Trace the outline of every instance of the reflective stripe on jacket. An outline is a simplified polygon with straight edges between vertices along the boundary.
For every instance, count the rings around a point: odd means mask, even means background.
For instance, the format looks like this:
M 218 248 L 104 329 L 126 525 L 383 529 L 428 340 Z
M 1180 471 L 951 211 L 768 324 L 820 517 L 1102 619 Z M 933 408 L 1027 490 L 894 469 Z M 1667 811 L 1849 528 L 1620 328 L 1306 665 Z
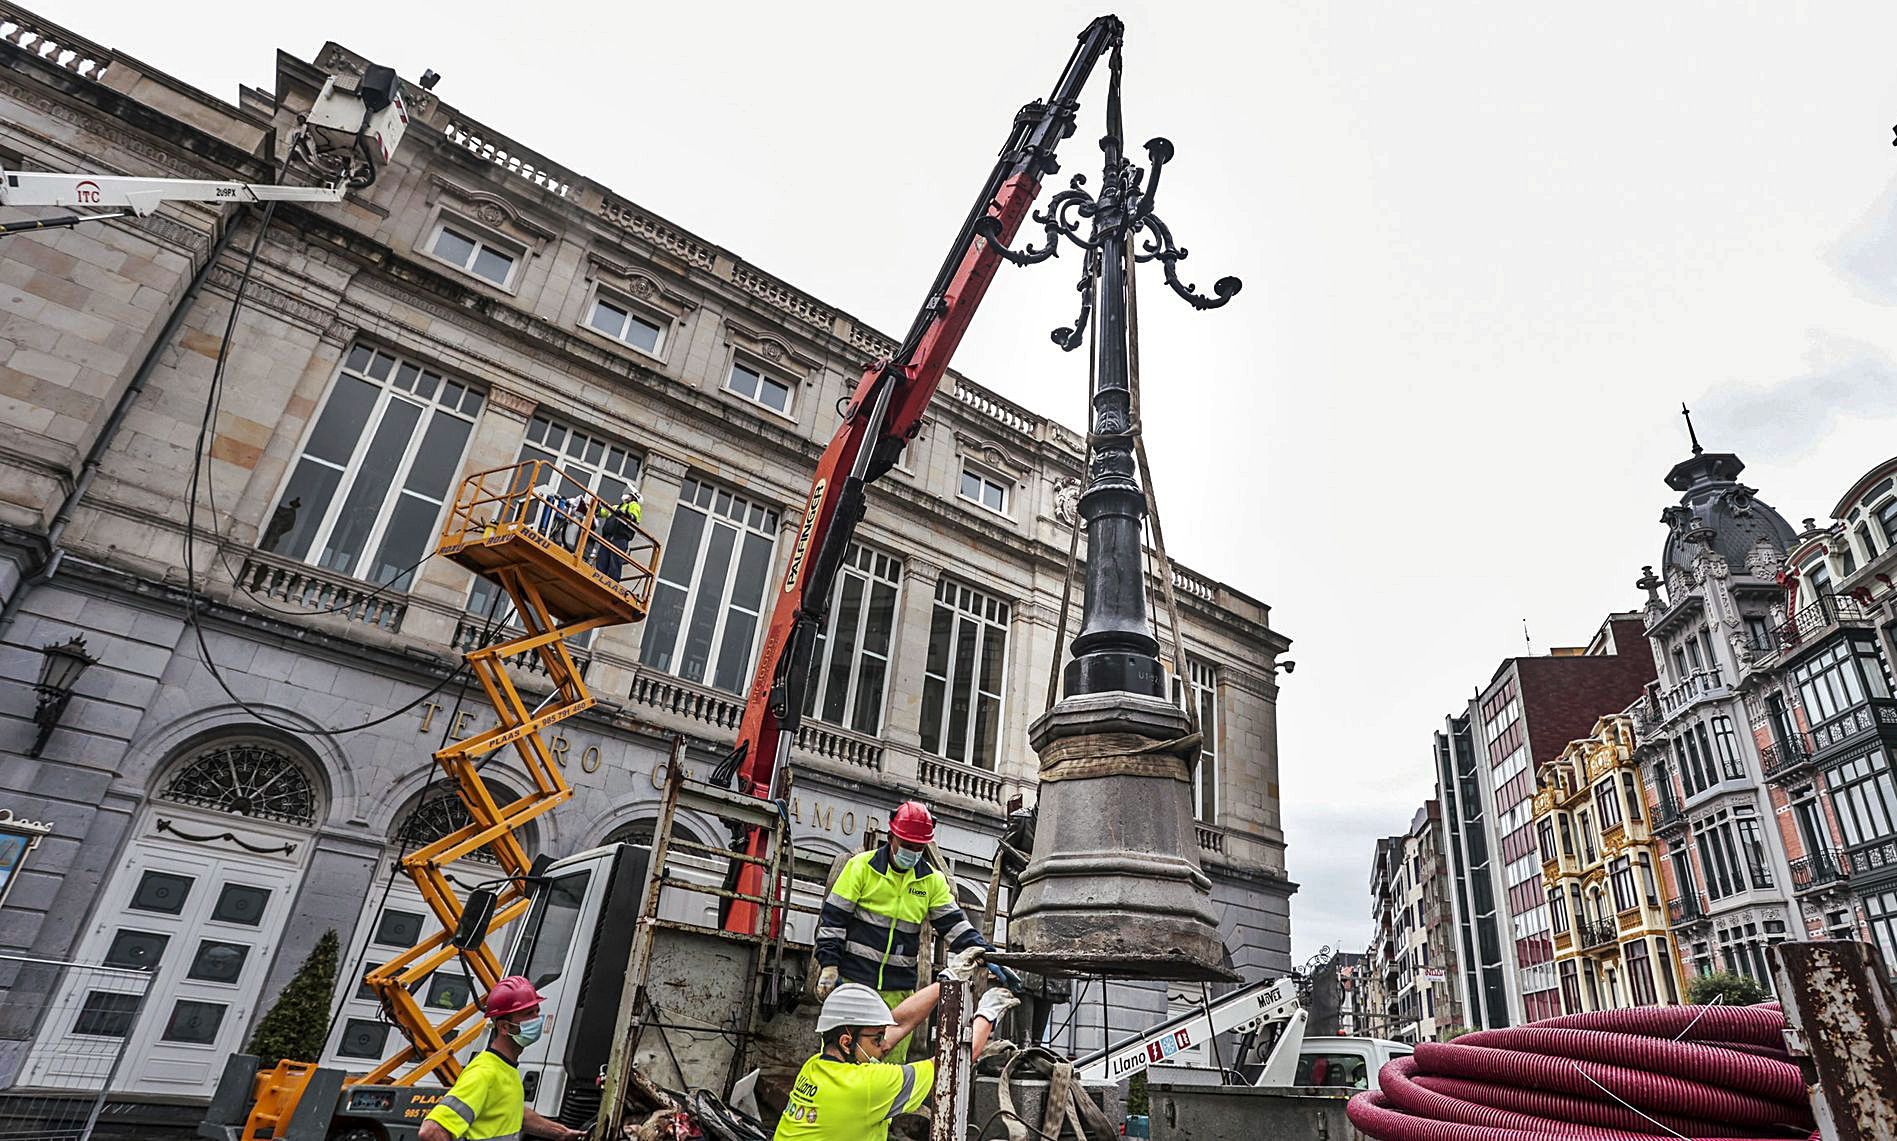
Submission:
M 428 1114 L 426 1120 L 435 1122 L 460 1141 L 517 1141 L 522 1132 L 524 1113 L 524 1093 L 521 1075 L 516 1067 L 490 1050 L 484 1050 L 468 1063 L 456 1082 Z
M 926 856 L 912 871 L 897 870 L 890 862 L 887 846 L 853 856 L 844 866 L 822 908 L 816 938 L 816 958 L 822 966 L 837 966 L 843 980 L 868 985 L 878 990 L 914 990 L 921 928 L 927 921 L 955 952 L 973 946 L 990 947 L 954 900 L 945 876 L 930 865 Z
M 880 1063 L 853 1064 L 816 1055 L 807 1060 L 800 1070 L 774 1135 L 774 1141 L 886 1141 L 891 1120 L 900 1113 L 915 1113 L 932 1095 L 935 1078 L 933 1063 L 926 1061 L 903 1065 Z

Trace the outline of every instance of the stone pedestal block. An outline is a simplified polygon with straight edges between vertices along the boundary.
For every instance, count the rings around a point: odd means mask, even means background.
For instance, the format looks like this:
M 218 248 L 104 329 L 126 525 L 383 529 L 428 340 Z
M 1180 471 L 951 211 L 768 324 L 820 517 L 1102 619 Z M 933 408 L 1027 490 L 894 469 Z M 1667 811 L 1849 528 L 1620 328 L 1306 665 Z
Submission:
M 1233 978 L 1210 901 L 1210 883 L 1198 863 L 1189 784 L 1165 775 L 1118 773 L 1042 782 L 1033 858 L 1022 876 L 1010 923 L 1010 935 L 1023 949 L 1007 961 L 1057 974 L 1188 980 Z M 1119 756 L 1135 755 L 1142 746 L 1173 741 L 1187 733 L 1187 721 L 1181 710 L 1158 698 L 1122 692 L 1069 696 L 1032 725 L 1030 743 L 1043 758 L 1057 743 L 1083 737 Z

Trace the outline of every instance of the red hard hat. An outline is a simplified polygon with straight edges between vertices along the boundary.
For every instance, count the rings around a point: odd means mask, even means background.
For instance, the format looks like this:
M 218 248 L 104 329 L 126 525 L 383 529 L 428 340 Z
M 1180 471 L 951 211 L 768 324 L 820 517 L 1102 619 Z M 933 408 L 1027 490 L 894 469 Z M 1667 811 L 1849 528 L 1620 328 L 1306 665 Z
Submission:
M 540 1005 L 542 997 L 527 978 L 520 976 L 510 976 L 498 981 L 489 993 L 483 1006 L 484 1011 L 490 1019 L 506 1017 Z
M 935 823 L 928 807 L 917 801 L 909 801 L 901 805 L 895 813 L 890 826 L 890 833 L 906 843 L 921 845 L 931 843 L 934 838 Z

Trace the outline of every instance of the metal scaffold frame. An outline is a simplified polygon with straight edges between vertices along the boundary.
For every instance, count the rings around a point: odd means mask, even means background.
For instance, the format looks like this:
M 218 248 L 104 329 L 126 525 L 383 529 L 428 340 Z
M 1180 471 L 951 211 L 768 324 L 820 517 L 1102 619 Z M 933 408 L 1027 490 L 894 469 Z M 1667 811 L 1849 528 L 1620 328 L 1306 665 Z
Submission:
M 451 942 L 465 905 L 445 871 L 448 865 L 485 847 L 498 859 L 502 875 L 489 930 L 501 929 L 527 911 L 532 860 L 521 841 L 521 828 L 573 796 L 542 731 L 596 704 L 565 640 L 601 626 L 640 621 L 649 604 L 659 553 L 658 543 L 631 524 L 599 534 L 602 515 L 583 482 L 545 461 L 532 460 L 475 474 L 464 481 L 437 551 L 497 584 L 511 601 L 521 634 L 466 653 L 467 667 L 495 712 L 495 725 L 440 749 L 432 756 L 470 815 L 471 822 L 408 855 L 400 862 L 439 923 L 439 929 L 364 978 L 409 1044 L 359 1080 L 366 1084 L 412 1085 L 431 1073 L 448 1085 L 460 1075 L 457 1053 L 479 1037 L 485 1022 L 474 999 L 437 1023 L 423 1010 L 413 987 L 452 959 L 460 957 L 476 984 L 475 993 L 484 994 L 504 975 L 501 959 L 486 940 L 465 950 Z M 480 771 L 492 754 L 511 744 L 532 790 L 508 803 L 499 802 Z M 537 659 L 553 689 L 532 705 L 509 676 L 507 663 L 526 654 Z

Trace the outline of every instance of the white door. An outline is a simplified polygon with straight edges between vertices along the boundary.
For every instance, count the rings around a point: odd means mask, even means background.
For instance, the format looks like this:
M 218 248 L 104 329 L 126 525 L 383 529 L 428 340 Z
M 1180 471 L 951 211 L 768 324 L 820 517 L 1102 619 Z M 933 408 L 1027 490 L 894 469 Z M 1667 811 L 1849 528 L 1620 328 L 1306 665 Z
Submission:
M 229 816 L 199 814 L 167 804 L 145 809 L 141 829 L 122 865 L 108 882 L 76 957 L 83 962 L 153 970 L 153 981 L 134 1023 L 121 997 L 90 990 L 82 977 L 65 981 L 24 1070 L 22 1084 L 59 1088 L 79 1085 L 78 1075 L 61 1072 L 73 1042 L 86 1041 L 107 1049 L 120 1042 L 126 1052 L 115 1090 L 205 1098 L 212 1092 L 228 1055 L 242 1048 L 308 848 L 308 836 Z

